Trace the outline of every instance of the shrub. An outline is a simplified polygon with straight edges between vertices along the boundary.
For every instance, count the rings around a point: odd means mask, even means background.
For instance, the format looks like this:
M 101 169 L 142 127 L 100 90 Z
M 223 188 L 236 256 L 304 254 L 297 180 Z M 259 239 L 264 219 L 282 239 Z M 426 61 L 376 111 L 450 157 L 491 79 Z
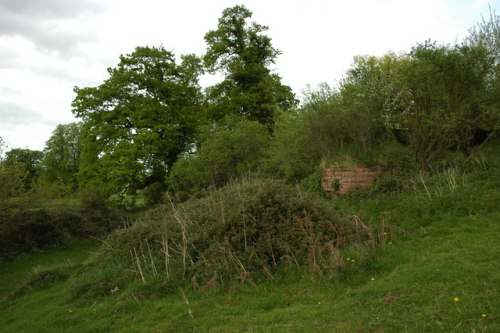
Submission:
M 106 281 L 121 281 L 122 285 L 138 280 L 147 283 L 163 278 L 168 284 L 191 281 L 194 287 L 202 289 L 236 278 L 242 281 L 254 281 L 267 274 L 272 274 L 273 269 L 284 263 L 300 265 L 307 264 L 316 273 L 336 272 L 344 266 L 341 250 L 353 243 L 372 248 L 379 240 L 374 229 L 351 217 L 337 213 L 328 201 L 278 180 L 249 179 L 238 183 L 233 183 L 220 190 L 214 191 L 206 197 L 174 206 L 159 206 L 129 228 L 116 231 L 111 235 L 96 262 L 82 277 L 77 290 L 99 295 L 107 293 L 94 290 L 111 287 L 99 278 L 96 270 L 112 267 L 117 269 L 105 277 Z
M 84 209 L 91 211 L 103 211 L 107 210 L 107 206 L 106 202 L 110 196 L 108 191 L 104 190 L 104 186 L 100 186 L 99 184 L 93 183 L 88 183 L 80 189 L 79 193 L 82 205 Z
M 53 246 L 62 245 L 76 239 L 99 235 L 109 231 L 114 228 L 120 218 L 115 212 L 111 211 L 104 212 L 100 211 L 87 211 L 77 207 L 60 204 L 49 207 L 27 208 L 32 203 L 19 200 L 14 203 L 0 205 L 0 260 L 14 257 L 20 254 Z
M 154 204 L 159 203 L 163 201 L 164 187 L 165 186 L 161 183 L 156 182 L 148 186 L 145 190 L 144 195 L 146 196 L 146 200 L 148 204 Z
M 217 188 L 223 186 L 232 179 L 253 171 L 257 170 L 269 141 L 269 135 L 265 126 L 255 121 L 248 121 L 226 116 L 224 121 L 213 128 L 205 134 L 206 138 L 202 141 L 201 146 L 195 155 L 182 157 L 175 163 L 168 177 L 169 188 L 179 194 L 196 194 L 209 187 L 213 186 Z

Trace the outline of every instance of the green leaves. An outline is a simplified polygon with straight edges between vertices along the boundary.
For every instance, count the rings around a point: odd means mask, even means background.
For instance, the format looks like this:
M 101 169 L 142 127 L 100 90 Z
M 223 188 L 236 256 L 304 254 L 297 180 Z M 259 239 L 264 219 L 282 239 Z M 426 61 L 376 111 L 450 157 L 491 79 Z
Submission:
M 234 177 L 239 177 L 248 172 L 257 171 L 270 139 L 266 127 L 256 121 L 250 121 L 234 116 L 225 118 L 223 122 L 215 126 L 206 128 L 204 137 L 196 154 L 183 156 L 174 166 L 168 178 L 170 188 L 179 194 L 194 194 L 211 186 L 219 187 L 224 185 Z
M 78 172 L 79 168 L 82 142 L 81 141 L 82 123 L 73 123 L 64 125 L 58 125 L 47 142 L 44 149 L 44 157 L 42 161 L 42 179 L 51 183 L 57 182 L 68 185 L 73 189 L 77 189 L 77 180 L 76 176 Z
M 482 109 L 482 100 L 487 91 L 487 78 L 492 65 L 491 58 L 483 47 L 471 47 L 463 45 L 449 46 L 439 46 L 434 43 L 426 42 L 415 47 L 400 70 L 399 77 L 401 83 L 409 93 L 405 108 L 407 112 L 405 119 L 405 125 L 411 146 L 417 160 L 423 168 L 427 168 L 436 155 L 446 148 L 459 147 L 467 156 L 475 130 L 488 128 Z
M 121 56 L 117 67 L 108 70 L 110 76 L 101 86 L 94 88 L 74 88 L 77 95 L 73 103 L 73 113 L 85 121 L 85 129 L 88 137 L 85 142 L 86 148 L 82 153 L 93 156 L 83 156 L 81 175 L 84 183 L 90 174 L 90 179 L 97 177 L 101 183 L 111 183 L 116 191 L 129 185 L 142 186 L 162 180 L 180 153 L 186 150 L 194 140 L 194 135 L 200 118 L 201 92 L 198 83 L 198 77 L 201 71 L 201 61 L 193 55 L 183 56 L 181 64 L 176 64 L 174 54 L 162 48 L 148 47 L 138 47 L 132 54 Z
M 267 27 L 254 23 L 248 24 L 247 22 L 253 14 L 243 6 L 234 6 L 223 11 L 216 30 L 209 31 L 204 37 L 208 47 L 203 59 L 205 66 L 210 73 L 220 72 L 225 76 L 224 80 L 207 90 L 207 101 L 211 118 L 218 121 L 228 114 L 238 114 L 250 120 L 256 120 L 271 127 L 274 122 L 275 111 L 279 107 L 287 111 L 298 103 L 289 87 L 282 85 L 280 77 L 272 73 L 268 67 L 274 63 L 280 52 L 272 46 L 271 39 L 262 33 L 267 31 Z
M 8 171 L 7 174 L 11 174 L 13 178 L 21 177 L 23 184 L 24 191 L 31 189 L 33 184 L 40 174 L 40 164 L 44 154 L 40 151 L 17 148 L 6 152 L 6 156 L 2 164 L 5 169 L 4 171 Z

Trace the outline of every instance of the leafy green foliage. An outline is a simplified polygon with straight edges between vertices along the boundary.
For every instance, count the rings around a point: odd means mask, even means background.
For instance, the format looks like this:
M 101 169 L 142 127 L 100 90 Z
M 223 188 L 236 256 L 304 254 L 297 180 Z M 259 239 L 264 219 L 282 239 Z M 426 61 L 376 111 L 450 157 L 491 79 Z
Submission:
M 481 47 L 485 48 L 492 59 L 493 65 L 490 69 L 488 76 L 487 94 L 484 98 L 483 111 L 489 114 L 490 121 L 495 120 L 489 124 L 488 129 L 497 133 L 500 131 L 500 57 L 500 16 L 490 7 L 489 17 L 485 19 L 484 17 L 470 29 L 468 38 L 466 40 L 467 45 L 474 47 Z
M 493 258 L 498 258 L 498 146 L 499 113 L 498 16 L 494 13 L 471 29 L 471 36 L 463 45 L 443 46 L 428 42 L 416 46 L 408 55 L 357 58 L 337 89 L 324 84 L 305 93 L 302 107 L 297 110 L 292 92 L 270 68 L 279 53 L 272 45 L 264 26 L 248 22 L 252 13 L 241 5 L 225 9 L 217 27 L 205 36 L 208 48 L 203 60 L 208 72 L 223 74 L 224 80 L 201 94 L 197 81 L 202 62 L 189 55 L 177 66 L 173 54 L 161 48 L 137 48 L 132 54 L 121 57 L 118 67 L 109 70 L 110 78 L 97 88 L 77 88 L 73 111 L 85 123 L 58 126 L 47 144 L 41 164 L 31 151 L 13 150 L 0 165 L 0 259 L 68 242 L 80 237 L 100 234 L 113 228 L 119 218 L 108 208 L 109 195 L 126 208 L 133 208 L 135 199 L 156 205 L 168 197 L 170 205 L 161 204 L 146 212 L 134 212 L 139 218 L 106 238 L 97 257 L 84 265 L 60 264 L 12 273 L 8 269 L 19 262 L 0 262 L 0 289 L 2 311 L 0 327 L 8 331 L 233 331 L 237 330 L 362 331 L 498 331 L 498 276 Z M 370 188 L 357 189 L 332 201 L 311 192 L 320 192 L 323 165 L 381 165 L 387 172 Z M 78 169 L 81 201 L 74 206 L 52 202 L 69 200 Z M 272 179 L 250 178 L 262 173 Z M 467 158 L 458 159 L 460 148 Z M 0 137 L 0 159 L 4 146 Z M 38 261 L 43 254 L 31 254 Z M 481 152 L 472 147 L 481 143 Z
M 43 156 L 43 152 L 39 151 L 27 149 L 16 148 L 6 152 L 6 156 L 2 164 L 5 168 L 4 172 L 6 172 L 14 177 L 18 177 L 18 174 L 22 179 L 23 186 L 25 191 L 29 190 L 37 179 L 40 173 L 40 167 Z
M 224 76 L 224 81 L 211 87 L 207 91 L 209 113 L 212 119 L 218 120 L 228 115 L 238 114 L 250 120 L 257 120 L 271 129 L 277 109 L 290 110 L 296 103 L 294 95 L 289 87 L 281 84 L 280 77 L 270 71 L 269 66 L 274 63 L 280 52 L 272 46 L 270 37 L 263 34 L 268 28 L 256 23 L 247 24 L 253 13 L 243 6 L 238 5 L 224 10 L 220 19 L 216 30 L 209 31 L 204 37 L 208 47 L 203 59 L 206 68 L 210 73 L 221 72 Z
M 12 197 L 19 195 L 25 192 L 24 184 L 23 181 L 24 175 L 21 171 L 5 165 L 2 163 L 0 163 L 0 188 L 2 189 L 0 192 L 0 202 Z
M 376 84 L 371 81 L 382 75 L 380 65 L 373 59 L 361 58 L 357 61 L 361 64 L 351 70 L 360 78 L 350 78 L 345 80 L 339 91 L 323 83 L 315 90 L 310 89 L 305 92 L 302 108 L 297 113 L 280 114 L 276 122 L 273 138 L 267 153 L 267 158 L 263 161 L 264 169 L 270 174 L 277 174 L 290 181 L 300 181 L 309 177 L 314 178 L 318 168 L 326 164 L 341 166 L 363 165 L 367 166 L 400 167 L 409 165 L 403 155 L 409 153 L 405 148 L 398 145 L 384 125 L 384 97 L 380 97 L 381 89 L 375 90 Z M 397 152 L 397 160 L 389 154 Z
M 314 171 L 318 165 L 322 156 L 322 152 L 316 149 L 316 137 L 311 133 L 311 128 L 307 126 L 306 115 L 299 113 L 280 113 L 277 118 L 272 140 L 266 153 L 266 157 L 263 163 L 263 167 L 266 173 L 283 178 L 289 181 L 296 181 L 302 179 Z
M 387 129 L 384 123 L 384 113 L 386 108 L 386 104 L 394 93 L 394 89 L 393 71 L 398 61 L 397 57 L 392 54 L 388 54 L 381 58 L 371 57 L 355 57 L 353 66 L 348 72 L 341 84 L 340 91 L 342 102 L 342 108 L 345 115 L 341 122 L 343 126 L 347 127 L 347 138 L 358 145 L 364 150 L 377 145 L 384 140 L 387 133 Z
M 161 233 L 164 228 L 161 218 L 173 214 L 168 207 L 159 207 L 131 228 L 119 231 L 105 243 L 98 257 L 80 267 L 64 281 L 69 271 L 61 271 L 60 261 L 80 262 L 95 248 L 82 248 L 78 245 L 66 251 L 55 249 L 48 253 L 33 253 L 14 262 L 0 263 L 0 280 L 8 282 L 0 287 L 22 286 L 26 283 L 34 289 L 4 305 L 0 323 L 5 330 L 34 332 L 70 329 L 75 332 L 102 331 L 132 332 L 167 331 L 235 331 L 244 328 L 265 332 L 271 326 L 276 331 L 372 331 L 422 331 L 497 332 L 500 325 L 496 311 L 500 304 L 498 287 L 499 277 L 495 261 L 498 256 L 498 168 L 498 146 L 485 146 L 486 161 L 484 166 L 457 171 L 458 186 L 453 190 L 447 186 L 444 190 L 438 189 L 448 182 L 444 170 L 438 175 L 423 175 L 432 197 L 428 197 L 421 182 L 412 187 L 413 178 L 405 177 L 403 190 L 374 192 L 368 188 L 335 201 L 334 205 L 345 214 L 356 214 L 364 220 L 385 221 L 390 227 L 385 235 L 387 242 L 378 248 L 374 255 L 363 261 L 353 249 L 347 248 L 340 252 L 346 264 L 339 277 L 311 275 L 309 267 L 286 265 L 271 269 L 269 275 L 254 285 L 227 278 L 216 287 L 195 291 L 196 285 L 179 283 L 179 279 L 166 280 L 159 261 L 155 262 L 160 276 L 154 277 L 145 239 L 147 238 L 155 260 L 164 260 L 163 252 L 156 258 L 155 243 L 149 236 Z M 220 221 L 223 206 L 228 220 L 231 206 L 225 199 L 239 196 L 235 188 L 221 199 L 216 191 L 209 201 L 198 200 L 178 207 L 178 217 L 194 216 Z M 147 280 L 144 284 L 138 276 L 132 260 L 126 249 L 136 247 Z M 124 259 L 122 267 L 102 260 L 113 256 L 117 262 L 121 252 Z M 255 207 L 260 191 L 256 197 L 250 195 L 249 207 Z M 31 266 L 45 265 L 30 275 Z M 298 193 L 297 188 L 287 187 L 293 193 Z M 202 281 L 198 276 L 196 281 L 202 289 Z M 139 238 L 146 260 L 142 257 Z M 26 322 L 27 315 L 35 320 Z M 208 213 L 207 206 L 211 206 L 212 213 Z
M 196 193 L 211 186 L 220 187 L 227 183 L 232 179 L 257 170 L 263 157 L 270 138 L 265 126 L 255 121 L 244 120 L 234 116 L 226 117 L 224 121 L 211 128 L 206 128 L 200 147 L 196 153 L 182 157 L 173 167 L 168 179 L 169 187 L 179 196 Z
M 59 183 L 68 186 L 74 191 L 77 187 L 77 175 L 79 168 L 82 140 L 82 123 L 73 123 L 64 125 L 58 125 L 47 142 L 43 152 L 44 156 L 41 165 L 41 181 L 51 183 Z
M 177 159 L 178 155 L 188 149 L 193 142 L 195 131 L 199 121 L 204 119 L 200 110 L 201 96 L 197 78 L 201 70 L 199 61 L 194 55 L 182 56 L 182 63 L 177 65 L 173 54 L 163 48 L 138 47 L 132 54 L 120 57 L 120 62 L 117 67 L 108 70 L 110 77 L 101 86 L 93 88 L 74 88 L 77 95 L 73 103 L 73 113 L 84 121 L 84 135 L 80 173 L 80 183 L 96 182 L 107 186 L 111 192 L 121 190 L 127 186 L 140 187 L 157 182 L 162 182 L 169 169 Z
M 494 57 L 494 63 L 496 66 L 500 65 L 500 16 L 496 14 L 495 10 L 490 7 L 489 16 L 485 19 L 483 16 L 481 21 L 474 24 L 469 31 L 469 34 L 466 40 L 466 43 L 472 46 L 478 46 L 486 48 L 490 54 Z
M 3 203 L 0 207 L 0 260 L 17 256 L 21 254 L 50 247 L 59 246 L 73 242 L 77 239 L 100 235 L 111 230 L 118 221 L 118 215 L 110 211 L 105 212 L 94 210 L 90 211 L 65 203 L 57 204 L 50 207 L 43 207 L 33 208 L 33 200 L 26 202 L 18 200 L 13 202 Z
M 413 48 L 409 60 L 402 69 L 402 76 L 410 97 L 407 106 L 408 114 L 405 125 L 408 130 L 409 140 L 415 155 L 416 160 L 424 167 L 428 167 L 430 162 L 444 149 L 454 146 L 460 147 L 467 156 L 474 131 L 479 128 L 487 128 L 489 123 L 496 119 L 489 119 L 488 114 L 481 111 L 481 97 L 485 90 L 487 82 L 486 78 L 492 62 L 483 48 L 462 46 L 451 48 L 430 43 L 426 43 Z
M 335 273 L 341 270 L 345 264 L 340 258 L 340 251 L 351 245 L 367 249 L 366 254 L 378 244 L 377 227 L 364 225 L 361 221 L 339 214 L 327 201 L 281 181 L 252 179 L 238 183 L 234 183 L 201 199 L 192 200 L 180 205 L 169 207 L 160 207 L 128 229 L 116 232 L 106 241 L 108 245 L 100 255 L 99 265 L 86 272 L 95 278 L 90 279 L 84 276 L 81 281 L 86 287 L 77 289 L 100 295 L 105 294 L 107 290 L 95 291 L 103 286 L 109 288 L 106 282 L 121 283 L 120 289 L 135 280 L 145 282 L 163 280 L 166 285 L 181 286 L 188 280 L 193 281 L 194 287 L 203 289 L 238 278 L 243 282 L 256 281 L 286 263 L 297 265 L 307 264 L 316 274 Z M 112 272 L 101 279 L 96 279 L 96 271 L 103 267 L 114 267 Z

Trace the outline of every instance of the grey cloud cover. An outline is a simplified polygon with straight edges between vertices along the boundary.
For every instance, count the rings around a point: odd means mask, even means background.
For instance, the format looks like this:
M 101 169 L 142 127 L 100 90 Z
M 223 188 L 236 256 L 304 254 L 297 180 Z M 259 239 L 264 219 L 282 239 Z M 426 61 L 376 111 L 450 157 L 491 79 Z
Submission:
M 80 15 L 82 12 L 98 10 L 100 7 L 97 2 L 93 2 L 86 0 L 10 0 L 3 0 L 0 4 L 0 11 L 12 14 L 28 15 L 32 17 L 42 16 L 45 17 L 72 17 Z
M 0 124 L 11 124 L 15 125 L 19 124 L 36 123 L 53 124 L 54 122 L 49 120 L 44 116 L 37 113 L 24 105 L 13 102 L 7 101 L 0 101 Z
M 55 51 L 61 54 L 71 53 L 76 47 L 79 42 L 91 40 L 91 37 L 85 35 L 84 31 L 77 32 L 73 31 L 68 31 L 63 28 L 61 23 L 81 17 L 88 14 L 97 14 L 103 7 L 96 2 L 84 0 L 3 0 L 0 3 L 0 36 L 14 37 L 19 36 L 23 37 L 33 42 L 41 51 Z
M 283 51 L 275 69 L 297 94 L 308 84 L 337 82 L 352 62 L 352 56 L 358 54 L 382 55 L 389 50 L 398 51 L 407 50 L 417 42 L 431 37 L 439 41 L 452 42 L 465 33 L 468 25 L 487 11 L 487 0 L 454 1 L 450 0 L 368 0 L 346 1 L 318 0 L 294 0 L 287 2 L 263 0 L 186 0 L 182 1 L 138 0 L 0 0 L 0 134 L 9 146 L 42 149 L 45 141 L 57 123 L 67 123 L 75 120 L 70 112 L 74 86 L 96 86 L 108 76 L 105 68 L 116 65 L 120 54 L 130 53 L 137 45 L 165 45 L 179 53 L 204 52 L 203 36 L 210 29 L 214 28 L 223 9 L 237 3 L 243 4 L 255 13 L 255 21 L 270 26 L 269 34 L 275 46 Z

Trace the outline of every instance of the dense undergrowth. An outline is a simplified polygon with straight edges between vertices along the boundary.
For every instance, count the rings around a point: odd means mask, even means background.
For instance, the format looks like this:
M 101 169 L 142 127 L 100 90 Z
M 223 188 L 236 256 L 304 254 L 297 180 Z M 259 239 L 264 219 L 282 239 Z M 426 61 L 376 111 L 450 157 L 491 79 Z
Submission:
M 85 263 L 60 264 L 37 268 L 16 283 L 19 287 L 9 292 L 2 305 L 1 325 L 8 331 L 75 331 L 164 332 L 287 331 L 394 332 L 450 331 L 459 332 L 496 332 L 500 327 L 497 286 L 500 281 L 498 269 L 498 203 L 500 199 L 497 148 L 490 146 L 483 163 L 438 165 L 431 173 L 392 174 L 381 177 L 373 187 L 359 190 L 333 200 L 321 198 L 279 181 L 247 179 L 244 183 L 236 183 L 205 198 L 179 204 L 160 206 L 146 213 L 132 226 L 116 231 L 103 241 L 100 250 Z M 339 240 L 343 235 L 347 241 L 343 244 L 335 244 L 337 266 L 332 269 L 327 240 Z M 303 222 L 305 216 L 319 228 L 311 230 L 316 242 L 311 242 Z M 169 242 L 169 274 L 165 268 L 165 229 Z M 37 320 L 38 325 L 22 319 L 28 310 Z M 186 267 L 184 272 L 183 248 L 186 248 Z M 287 256 L 287 243 L 295 257 Z M 377 236 L 375 248 L 370 235 Z M 314 266 L 314 252 L 319 269 Z
M 314 275 L 337 274 L 347 265 L 343 252 L 347 251 L 356 252 L 360 260 L 368 261 L 375 248 L 387 240 L 386 226 L 382 223 L 367 225 L 359 217 L 341 213 L 334 209 L 330 201 L 317 195 L 305 192 L 299 186 L 292 186 L 277 180 L 254 178 L 231 184 L 220 190 L 216 190 L 206 197 L 175 205 L 162 205 L 147 213 L 129 228 L 116 231 L 106 240 L 98 257 L 80 277 L 74 292 L 74 297 L 84 294 L 105 295 L 132 282 L 141 281 L 144 289 L 161 294 L 167 291 L 177 291 L 177 287 L 189 285 L 195 290 L 204 290 L 220 285 L 227 284 L 236 279 L 251 284 L 273 277 L 274 271 L 280 265 L 308 266 Z
M 500 19 L 490 8 L 490 18 L 474 25 L 466 39 L 451 46 L 429 41 L 417 45 L 408 53 L 358 57 L 336 88 L 323 84 L 305 92 L 300 107 L 292 91 L 270 67 L 279 53 L 265 34 L 266 27 L 249 21 L 253 13 L 241 5 L 224 10 L 216 30 L 206 33 L 207 53 L 201 57 L 188 55 L 177 65 L 174 54 L 161 47 L 138 47 L 132 54 L 121 56 L 118 66 L 109 70 L 110 77 L 97 87 L 76 88 L 72 111 L 83 123 L 58 126 L 42 152 L 16 148 L 2 154 L 7 145 L 0 139 L 0 330 L 8 332 L 133 332 L 308 331 L 363 332 L 500 332 L 499 262 L 500 142 L 498 30 Z M 344 196 L 327 197 L 321 186 L 322 169 L 326 167 L 376 166 L 385 172 L 372 187 L 355 190 Z M 202 91 L 197 78 L 203 73 L 223 73 L 224 80 Z M 100 245 L 72 245 L 76 240 L 88 237 L 100 239 Z
M 289 185 L 284 182 L 270 179 L 250 178 L 229 185 L 222 189 L 212 191 L 209 195 L 179 204 L 170 203 L 158 206 L 144 214 L 130 227 L 118 230 L 105 240 L 95 261 L 82 268 L 72 291 L 73 297 L 89 297 L 110 295 L 117 290 L 133 286 L 139 295 L 154 297 L 177 292 L 180 287 L 195 290 L 205 290 L 239 281 L 253 285 L 274 279 L 275 270 L 283 266 L 307 267 L 313 277 L 324 275 L 341 279 L 352 273 L 351 258 L 358 262 L 356 266 L 370 267 L 393 239 L 411 238 L 413 234 L 433 223 L 437 215 L 464 217 L 497 212 L 499 177 L 495 145 L 466 162 L 438 163 L 431 172 L 403 172 L 388 174 L 379 178 L 373 187 L 354 191 L 347 196 L 333 199 L 307 192 L 302 187 Z
M 0 201 L 0 261 L 13 258 L 32 251 L 69 244 L 77 240 L 92 237 L 101 237 L 117 227 L 121 222 L 123 214 L 109 209 L 90 209 L 76 202 L 70 198 L 46 200 L 41 200 L 32 195 L 26 195 L 9 200 Z

